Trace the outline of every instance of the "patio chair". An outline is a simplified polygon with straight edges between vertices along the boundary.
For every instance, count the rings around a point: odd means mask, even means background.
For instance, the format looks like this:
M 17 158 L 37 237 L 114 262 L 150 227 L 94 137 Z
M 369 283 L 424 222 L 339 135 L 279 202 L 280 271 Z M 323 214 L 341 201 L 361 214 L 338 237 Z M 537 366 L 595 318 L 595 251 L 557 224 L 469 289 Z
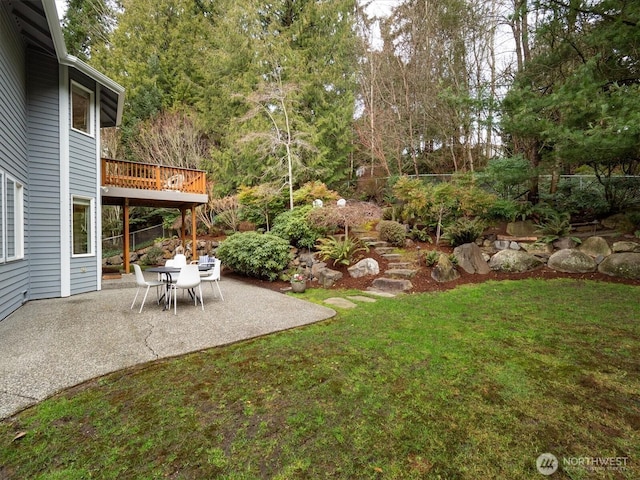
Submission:
M 174 307 L 174 315 L 177 315 L 177 289 L 188 290 L 193 295 L 194 301 L 194 305 L 197 305 L 197 297 L 195 293 L 195 289 L 197 286 L 199 292 L 202 311 L 204 311 L 201 283 L 201 278 L 199 274 L 199 270 L 197 265 L 184 265 L 181 269 L 176 282 L 171 284 L 169 288 L 169 306 L 173 297 Z
M 159 291 L 159 287 L 164 287 L 166 282 L 159 280 L 153 280 L 149 281 L 144 278 L 141 268 L 138 264 L 133 264 L 136 279 L 137 287 L 137 291 L 131 306 L 132 310 L 139 292 L 141 288 L 146 287 L 146 289 L 139 312 L 141 313 L 147 297 L 150 287 L 155 286 L 158 298 L 157 303 L 159 303 L 160 298 Z
M 213 283 L 215 282 L 219 292 L 221 300 L 224 301 L 224 299 L 220 287 L 219 282 L 221 278 L 221 259 L 213 259 L 213 270 L 211 274 L 205 277 L 202 277 L 201 280 L 203 282 L 209 282 L 213 292 Z
M 173 264 L 172 266 L 178 267 L 180 268 L 186 265 L 187 265 L 187 260 L 185 255 L 183 254 L 176 254 L 173 259 Z

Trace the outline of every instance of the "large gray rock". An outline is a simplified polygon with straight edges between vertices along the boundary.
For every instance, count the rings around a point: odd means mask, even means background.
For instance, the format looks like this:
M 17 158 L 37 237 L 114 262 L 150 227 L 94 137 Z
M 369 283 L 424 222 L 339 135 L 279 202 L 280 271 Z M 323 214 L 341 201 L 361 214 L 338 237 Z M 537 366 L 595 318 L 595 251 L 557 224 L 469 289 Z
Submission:
M 478 245 L 474 243 L 467 243 L 457 247 L 452 251 L 458 261 L 458 265 L 466 272 L 472 274 L 489 274 L 490 269 L 487 263 L 483 258 L 482 251 Z
M 568 237 L 564 237 L 559 239 L 558 239 L 553 242 L 553 247 L 559 250 L 566 249 L 572 249 L 577 247 L 578 243 L 572 238 Z
M 631 279 L 640 279 L 640 253 L 627 252 L 625 253 L 614 253 L 607 257 L 598 267 L 598 271 L 607 275 Z
M 319 282 L 323 287 L 327 288 L 333 286 L 337 281 L 341 279 L 343 275 L 341 272 L 330 269 L 325 267 L 318 270 L 316 274 Z
M 577 249 L 564 249 L 556 252 L 549 257 L 548 263 L 548 267 L 554 270 L 569 273 L 585 273 L 594 272 L 597 267 L 596 261 L 589 255 Z
M 633 252 L 640 253 L 640 243 L 629 241 L 619 241 L 613 243 L 612 249 L 614 253 Z
M 492 270 L 510 273 L 519 273 L 529 271 L 543 266 L 543 262 L 539 259 L 521 250 L 502 250 L 493 255 L 489 262 L 489 266 Z
M 582 244 L 578 248 L 578 250 L 592 257 L 597 258 L 603 258 L 609 256 L 612 252 L 607 242 L 604 238 L 597 236 L 593 236 L 585 239 Z
M 446 255 L 442 254 L 439 257 L 437 265 L 433 269 L 431 273 L 431 277 L 437 282 L 442 283 L 451 281 L 456 280 L 460 276 L 452 263 Z
M 372 258 L 364 258 L 354 265 L 348 268 L 348 272 L 352 278 L 358 278 L 370 275 L 378 275 L 380 271 L 378 262 Z

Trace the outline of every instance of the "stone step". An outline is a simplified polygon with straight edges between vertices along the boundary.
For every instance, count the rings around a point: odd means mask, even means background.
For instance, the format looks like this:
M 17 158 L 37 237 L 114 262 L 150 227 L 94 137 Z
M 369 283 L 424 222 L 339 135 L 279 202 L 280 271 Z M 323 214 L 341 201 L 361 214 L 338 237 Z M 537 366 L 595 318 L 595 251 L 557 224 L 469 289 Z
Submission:
M 372 284 L 372 290 L 385 292 L 398 293 L 410 290 L 414 287 L 409 280 L 405 279 L 395 279 L 384 277 L 379 277 L 374 280 Z
M 388 253 L 386 254 L 382 254 L 382 257 L 389 261 L 398 261 L 402 259 L 402 255 L 398 253 Z
M 373 248 L 387 247 L 389 246 L 388 242 L 384 241 L 376 240 L 374 238 L 374 240 L 366 242 L 367 245 Z
M 409 262 L 389 262 L 388 264 L 388 268 L 391 269 L 403 269 L 411 267 L 412 264 Z
M 360 236 L 358 237 L 363 243 L 371 245 L 372 243 L 380 241 L 378 239 L 378 238 L 370 236 Z
M 411 269 L 401 269 L 397 268 L 395 269 L 389 269 L 385 271 L 385 275 L 389 276 L 392 278 L 403 278 L 408 279 L 412 278 L 417 274 L 417 270 Z
M 374 248 L 376 249 L 375 250 L 378 254 L 383 255 L 392 253 L 395 249 L 394 247 L 386 246 L 378 246 Z

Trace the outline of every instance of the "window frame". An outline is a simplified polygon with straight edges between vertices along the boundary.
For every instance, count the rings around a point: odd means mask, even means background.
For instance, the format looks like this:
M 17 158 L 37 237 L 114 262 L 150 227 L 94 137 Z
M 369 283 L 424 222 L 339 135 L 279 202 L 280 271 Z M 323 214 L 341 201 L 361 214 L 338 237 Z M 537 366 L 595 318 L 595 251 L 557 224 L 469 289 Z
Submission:
M 24 259 L 24 184 L 12 176 L 0 170 L 0 242 L 0 263 L 6 263 Z M 9 211 L 9 195 L 11 195 L 12 203 L 12 212 Z M 10 233 L 14 238 L 9 239 Z M 11 224 L 10 217 L 13 221 Z
M 72 195 L 71 202 L 71 254 L 72 258 L 91 257 L 95 256 L 95 227 L 96 223 L 95 214 L 95 199 L 92 197 L 77 195 Z M 88 210 L 89 218 L 84 220 L 85 226 L 87 229 L 87 238 L 85 242 L 88 250 L 85 252 L 76 253 L 76 214 L 75 209 L 76 205 L 83 206 Z
M 70 128 L 74 131 L 94 138 L 95 108 L 95 92 L 75 81 L 71 79 L 70 86 Z M 77 92 L 82 95 L 88 96 L 87 103 L 88 101 L 88 112 L 86 112 L 87 118 L 87 130 L 85 130 L 78 128 L 74 125 L 74 94 Z

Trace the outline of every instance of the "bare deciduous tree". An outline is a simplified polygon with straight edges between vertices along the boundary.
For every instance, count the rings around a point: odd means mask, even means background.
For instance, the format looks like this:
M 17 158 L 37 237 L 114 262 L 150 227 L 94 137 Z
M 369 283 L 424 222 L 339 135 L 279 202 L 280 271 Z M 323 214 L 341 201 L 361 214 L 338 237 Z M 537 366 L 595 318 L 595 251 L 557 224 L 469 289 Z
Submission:
M 203 132 L 199 129 L 193 116 L 187 113 L 176 112 L 163 112 L 140 125 L 136 139 L 130 146 L 132 153 L 138 161 L 151 164 L 158 164 L 183 168 L 195 169 L 200 168 L 208 153 L 208 142 Z

